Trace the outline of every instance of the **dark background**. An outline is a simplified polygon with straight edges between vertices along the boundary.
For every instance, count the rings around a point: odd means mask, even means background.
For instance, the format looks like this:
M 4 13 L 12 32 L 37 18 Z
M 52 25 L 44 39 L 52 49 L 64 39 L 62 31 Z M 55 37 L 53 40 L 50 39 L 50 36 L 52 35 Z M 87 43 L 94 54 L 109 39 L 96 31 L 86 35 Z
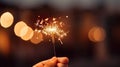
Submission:
M 69 18 L 67 19 L 62 19 L 69 23 L 67 24 L 69 32 L 67 36 L 63 39 L 64 44 L 62 46 L 57 40 L 55 44 L 56 46 L 56 53 L 58 57 L 63 56 L 67 56 L 70 60 L 69 67 L 119 67 L 120 65 L 120 15 L 120 1 L 118 0 L 0 0 L 0 15 L 5 12 L 8 11 L 12 13 L 14 17 L 14 21 L 13 25 L 9 28 L 5 29 L 1 26 L 0 27 L 0 31 L 5 31 L 9 37 L 10 45 L 7 53 L 4 53 L 4 51 L 0 51 L 0 67 L 31 67 L 36 63 L 50 58 L 54 56 L 52 43 L 46 40 L 36 45 L 32 43 L 29 41 L 24 41 L 15 35 L 13 30 L 16 23 L 21 20 L 25 21 L 28 25 L 34 29 L 35 29 L 34 24 L 36 21 L 38 16 L 41 16 L 41 18 L 54 17 L 65 16 L 69 16 Z M 106 37 L 104 41 L 100 42 L 94 42 L 90 40 L 89 41 L 88 34 L 89 30 L 95 25 L 99 26 L 103 28 L 105 28 L 104 29 L 106 33 Z M 6 49 L 8 48 L 3 48 Z

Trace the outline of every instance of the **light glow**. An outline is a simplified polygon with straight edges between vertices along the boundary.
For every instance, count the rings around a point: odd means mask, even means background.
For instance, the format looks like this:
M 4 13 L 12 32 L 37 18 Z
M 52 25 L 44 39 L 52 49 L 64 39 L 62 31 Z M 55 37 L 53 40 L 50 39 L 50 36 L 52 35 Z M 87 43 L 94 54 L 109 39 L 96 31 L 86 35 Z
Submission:
M 104 40 L 106 35 L 105 30 L 101 27 L 96 27 L 98 26 L 91 28 L 88 34 L 89 39 L 94 42 L 100 42 Z
M 33 37 L 29 40 L 34 44 L 38 44 L 43 41 L 43 37 L 42 33 L 38 30 L 39 31 L 35 30 L 34 33 Z
M 6 12 L 2 14 L 0 19 L 0 23 L 2 27 L 6 28 L 10 27 L 13 23 L 14 19 L 13 15 L 9 12 Z
M 14 32 L 16 36 L 20 37 L 25 35 L 26 33 L 25 29 L 26 31 L 27 29 L 27 24 L 25 22 L 21 21 L 19 21 L 19 23 L 18 21 L 14 27 Z
M 26 41 L 30 40 L 33 36 L 34 32 L 31 27 L 28 27 L 27 33 L 23 36 L 21 36 L 21 40 L 22 39 Z

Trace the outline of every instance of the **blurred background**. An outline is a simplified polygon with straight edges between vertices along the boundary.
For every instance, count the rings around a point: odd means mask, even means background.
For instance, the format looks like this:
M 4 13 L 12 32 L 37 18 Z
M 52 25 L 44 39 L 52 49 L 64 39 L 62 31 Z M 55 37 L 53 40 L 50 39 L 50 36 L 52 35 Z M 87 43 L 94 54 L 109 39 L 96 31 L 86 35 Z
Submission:
M 68 19 L 64 18 L 63 17 L 63 21 L 67 22 L 67 25 L 64 27 L 68 27 L 69 32 L 67 36 L 63 39 L 63 45 L 61 45 L 57 40 L 55 43 L 56 49 L 56 53 L 58 57 L 65 56 L 69 58 L 70 60 L 69 67 L 120 67 L 120 16 L 120 0 L 0 0 L 0 15 L 1 15 L 5 12 L 9 12 L 13 14 L 14 18 L 14 23 L 9 28 L 5 28 L 0 25 L 0 67 L 31 67 L 36 63 L 50 58 L 54 56 L 52 43 L 46 40 L 41 42 L 37 44 L 32 43 L 29 39 L 29 41 L 25 41 L 15 35 L 14 31 L 14 27 L 17 22 L 22 21 L 20 20 L 25 21 L 27 25 L 31 27 L 32 29 L 36 29 L 34 25 L 39 16 L 41 17 L 39 18 L 57 17 L 68 16 Z

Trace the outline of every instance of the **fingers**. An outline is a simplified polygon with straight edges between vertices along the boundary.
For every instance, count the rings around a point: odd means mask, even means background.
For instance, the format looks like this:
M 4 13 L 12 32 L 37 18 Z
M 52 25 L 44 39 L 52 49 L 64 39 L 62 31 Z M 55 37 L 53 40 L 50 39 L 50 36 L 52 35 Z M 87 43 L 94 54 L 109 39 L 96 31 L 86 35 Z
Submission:
M 34 65 L 33 67 L 55 67 L 57 63 L 57 59 L 58 58 L 54 57 L 53 58 L 40 62 Z
M 43 67 L 45 66 L 41 63 L 38 63 L 33 66 L 34 67 Z
M 67 57 L 58 57 L 58 61 L 59 63 L 68 64 L 69 60 Z
M 57 58 L 55 57 L 51 58 L 53 59 L 48 60 L 48 62 L 43 63 L 45 64 L 44 67 L 56 67 L 57 63 Z
M 68 65 L 69 59 L 66 57 L 58 57 L 58 60 L 57 67 L 68 67 Z
M 54 57 L 53 58 L 46 60 L 43 61 L 38 63 L 32 67 L 68 67 L 68 65 L 69 59 L 66 57 L 57 57 L 59 58 Z
M 68 64 L 58 63 L 57 62 L 57 67 L 68 67 Z

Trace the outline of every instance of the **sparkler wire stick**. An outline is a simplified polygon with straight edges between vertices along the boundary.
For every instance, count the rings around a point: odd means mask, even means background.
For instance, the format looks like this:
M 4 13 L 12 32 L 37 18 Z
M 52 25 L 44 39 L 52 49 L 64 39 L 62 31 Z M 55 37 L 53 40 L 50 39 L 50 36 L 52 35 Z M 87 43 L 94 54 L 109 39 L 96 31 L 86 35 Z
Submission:
M 56 52 L 55 43 L 55 39 L 54 34 L 51 35 L 53 48 L 54 54 L 54 56 L 56 56 Z

